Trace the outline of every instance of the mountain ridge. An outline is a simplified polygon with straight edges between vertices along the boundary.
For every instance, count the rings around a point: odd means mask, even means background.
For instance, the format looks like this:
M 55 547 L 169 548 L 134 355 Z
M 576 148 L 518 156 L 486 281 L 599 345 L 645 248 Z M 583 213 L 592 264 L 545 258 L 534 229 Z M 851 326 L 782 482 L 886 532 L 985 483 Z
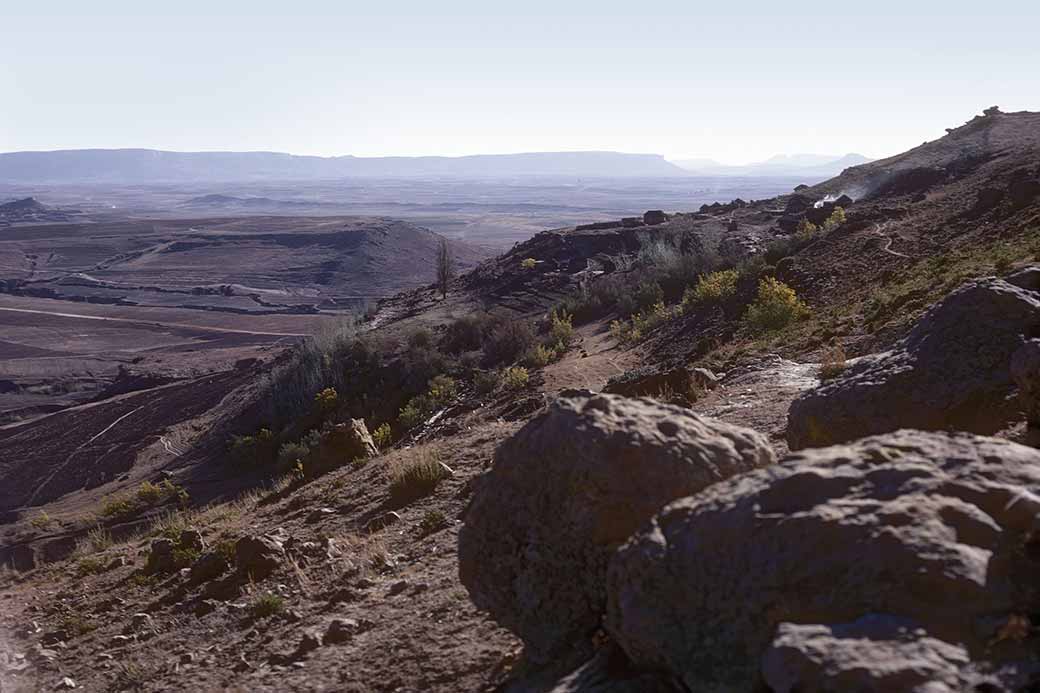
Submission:
M 351 155 L 324 157 L 273 152 L 181 152 L 147 149 L 74 149 L 0 153 L 0 181 L 31 182 L 128 182 L 266 180 L 314 180 L 359 177 L 503 177 L 532 175 L 574 177 L 672 177 L 688 175 L 684 170 L 656 154 L 634 154 L 604 151 L 556 152 L 475 155 L 456 157 L 433 156 L 413 157 L 359 157 Z

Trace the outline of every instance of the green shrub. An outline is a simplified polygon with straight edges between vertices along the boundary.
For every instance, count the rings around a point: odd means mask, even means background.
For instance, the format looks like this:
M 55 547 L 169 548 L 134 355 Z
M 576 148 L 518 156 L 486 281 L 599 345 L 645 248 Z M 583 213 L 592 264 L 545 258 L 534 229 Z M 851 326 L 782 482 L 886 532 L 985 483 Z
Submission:
M 105 571 L 105 564 L 102 559 L 94 556 L 81 558 L 76 564 L 76 576 L 82 577 L 99 574 Z
M 530 368 L 539 368 L 544 367 L 550 363 L 558 356 L 554 349 L 541 345 L 537 345 L 529 350 L 524 359 L 525 364 Z
M 372 432 L 373 440 L 378 448 L 381 450 L 390 446 L 393 442 L 391 425 L 388 423 L 383 423 Z
M 485 314 L 477 314 L 463 317 L 448 325 L 442 342 L 442 346 L 446 352 L 453 354 L 481 349 L 485 336 L 494 326 L 490 318 Z
M 137 503 L 129 497 L 109 497 L 103 500 L 100 512 L 100 515 L 106 518 L 112 518 L 123 517 L 135 514 L 141 510 Z
M 254 601 L 250 609 L 253 617 L 257 619 L 265 618 L 279 614 L 283 612 L 285 608 L 285 599 L 276 593 L 267 592 L 257 597 Z
M 847 222 L 846 211 L 838 205 L 823 223 L 823 228 L 824 232 L 830 232 Z
M 418 396 L 409 401 L 399 412 L 398 420 L 403 429 L 408 430 L 424 422 L 430 407 L 426 404 L 426 400 L 425 396 Z
M 739 275 L 738 271 L 734 269 L 712 272 L 700 277 L 696 285 L 685 292 L 682 302 L 684 308 L 700 304 L 722 303 L 732 297 L 736 292 Z
M 512 366 L 505 369 L 502 373 L 501 380 L 503 387 L 509 390 L 518 390 L 526 387 L 529 380 L 529 374 L 528 369 L 522 366 Z
M 519 320 L 512 320 L 498 325 L 488 336 L 483 346 L 485 361 L 488 365 L 513 363 L 524 355 L 536 342 L 536 336 L 534 330 L 527 321 Z
M 796 236 L 803 241 L 810 239 L 817 235 L 819 228 L 813 223 L 807 219 L 802 219 L 798 225 L 796 232 Z
M 310 454 L 312 448 L 301 442 L 291 442 L 283 445 L 279 449 L 277 461 L 279 469 L 286 469 L 307 458 Z
M 457 393 L 457 388 L 455 380 L 449 376 L 445 375 L 439 375 L 431 379 L 428 385 L 428 389 L 427 394 L 435 406 L 442 406 L 453 400 Z
M 31 526 L 39 530 L 43 530 L 49 527 L 53 521 L 52 519 L 46 511 L 42 511 L 33 517 L 30 521 Z
M 442 511 L 435 510 L 428 510 L 424 515 L 420 523 L 419 528 L 422 535 L 425 536 L 432 534 L 448 526 L 448 520 Z
M 315 396 L 314 400 L 316 409 L 321 413 L 327 413 L 332 411 L 336 408 L 338 401 L 338 393 L 336 389 L 332 387 L 327 387 L 318 392 Z
M 138 487 L 135 494 L 138 501 L 146 505 L 154 505 L 163 499 L 163 491 L 159 486 L 148 481 L 144 481 Z
M 521 261 L 522 268 L 526 270 L 530 270 L 534 269 L 537 265 L 537 259 L 528 257 Z
M 747 309 L 745 320 L 753 331 L 764 332 L 780 329 L 794 321 L 807 316 L 810 310 L 800 301 L 792 288 L 772 277 L 767 277 L 760 280 L 756 299 Z
M 573 336 L 573 315 L 568 313 L 562 309 L 553 309 L 550 314 L 550 327 L 548 340 L 548 344 L 554 349 L 558 351 L 565 351 Z
M 637 286 L 633 296 L 635 303 L 635 310 L 633 312 L 644 310 L 664 301 L 664 294 L 663 289 L 657 281 L 641 281 Z
M 496 390 L 499 385 L 499 377 L 497 373 L 489 371 L 477 371 L 473 377 L 473 384 L 478 393 L 486 395 Z
M 426 328 L 418 328 L 410 334 L 408 338 L 408 347 L 415 349 L 427 349 L 432 347 L 434 341 L 432 332 Z

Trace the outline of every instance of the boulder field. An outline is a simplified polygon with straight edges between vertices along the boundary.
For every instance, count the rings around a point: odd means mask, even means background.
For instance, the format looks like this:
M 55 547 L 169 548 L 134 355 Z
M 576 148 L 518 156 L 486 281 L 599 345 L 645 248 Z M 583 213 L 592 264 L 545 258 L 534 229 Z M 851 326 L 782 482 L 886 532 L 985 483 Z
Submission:
M 971 434 L 900 430 L 846 444 L 794 452 L 776 464 L 761 435 L 653 401 L 570 392 L 500 447 L 493 466 L 478 485 L 460 536 L 460 573 L 474 602 L 523 639 L 530 661 L 547 662 L 580 651 L 589 663 L 551 690 L 575 690 L 564 683 L 602 670 L 610 648 L 618 648 L 630 678 L 594 690 L 630 690 L 634 671 L 654 675 L 643 683 L 696 691 L 896 691 L 1025 690 L 1040 674 L 1026 645 L 1040 601 L 1040 451 L 1013 442 Z M 597 631 L 613 644 L 591 656 L 590 642 Z

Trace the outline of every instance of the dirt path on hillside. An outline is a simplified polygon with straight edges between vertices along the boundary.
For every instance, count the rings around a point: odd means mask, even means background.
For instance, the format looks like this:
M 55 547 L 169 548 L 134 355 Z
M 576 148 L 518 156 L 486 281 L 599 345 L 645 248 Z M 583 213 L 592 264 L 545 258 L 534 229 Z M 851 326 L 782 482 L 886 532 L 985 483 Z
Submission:
M 564 389 L 587 389 L 599 392 L 611 378 L 639 366 L 642 361 L 642 355 L 638 349 L 624 350 L 618 347 L 605 324 L 596 322 L 581 326 L 575 330 L 576 338 L 572 347 L 560 360 L 543 368 L 544 383 L 543 392 L 554 393 Z
M 787 422 L 787 413 L 791 402 L 803 392 L 814 387 L 819 383 L 818 374 L 819 364 L 793 362 L 774 354 L 768 356 L 759 367 L 741 367 L 726 374 L 720 387 L 694 404 L 693 408 L 697 413 L 751 428 L 768 436 L 778 455 L 786 454 L 788 449 L 785 437 Z

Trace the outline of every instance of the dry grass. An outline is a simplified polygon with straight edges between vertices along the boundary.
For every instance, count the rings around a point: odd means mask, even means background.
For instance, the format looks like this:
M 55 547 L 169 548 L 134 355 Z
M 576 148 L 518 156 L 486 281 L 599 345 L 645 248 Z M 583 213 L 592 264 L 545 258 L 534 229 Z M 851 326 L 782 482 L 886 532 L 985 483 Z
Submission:
M 407 451 L 402 455 L 390 461 L 388 468 L 391 497 L 400 501 L 412 500 L 432 493 L 440 481 L 452 475 L 451 471 L 440 460 L 438 451 L 430 447 L 418 447 Z
M 838 343 L 824 350 L 821 363 L 819 370 L 819 377 L 823 380 L 833 379 L 842 373 L 846 367 L 846 355 L 842 345 Z
M 109 531 L 102 527 L 98 526 L 89 530 L 84 537 L 78 540 L 72 554 L 73 558 L 81 558 L 102 552 L 112 547 L 115 543 Z

